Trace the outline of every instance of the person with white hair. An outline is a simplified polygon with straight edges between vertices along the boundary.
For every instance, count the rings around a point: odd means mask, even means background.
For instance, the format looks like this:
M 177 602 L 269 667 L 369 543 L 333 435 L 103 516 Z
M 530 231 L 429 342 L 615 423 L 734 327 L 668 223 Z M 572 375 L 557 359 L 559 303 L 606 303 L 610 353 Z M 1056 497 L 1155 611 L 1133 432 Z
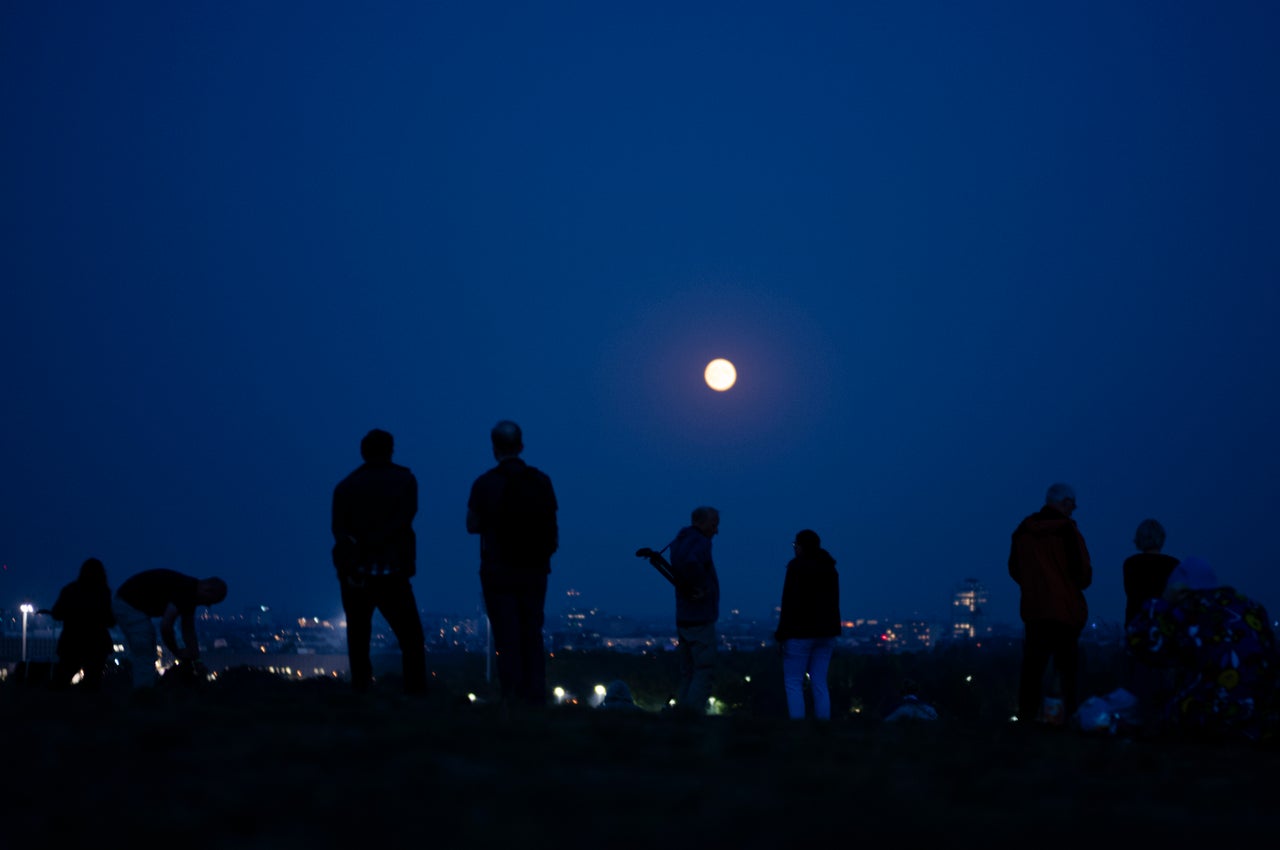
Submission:
M 1074 488 L 1064 483 L 1055 483 L 1048 488 L 1044 505 L 1039 511 L 1024 518 L 1012 535 L 1007 571 L 1020 588 L 1020 614 L 1025 630 L 1018 700 L 1018 718 L 1030 722 L 1037 717 L 1043 701 L 1044 677 L 1051 659 L 1060 681 L 1064 713 L 1070 718 L 1078 705 L 1079 637 L 1087 621 L 1088 610 L 1083 591 L 1090 586 L 1092 579 L 1091 561 L 1085 541 L 1072 517 L 1077 505 Z

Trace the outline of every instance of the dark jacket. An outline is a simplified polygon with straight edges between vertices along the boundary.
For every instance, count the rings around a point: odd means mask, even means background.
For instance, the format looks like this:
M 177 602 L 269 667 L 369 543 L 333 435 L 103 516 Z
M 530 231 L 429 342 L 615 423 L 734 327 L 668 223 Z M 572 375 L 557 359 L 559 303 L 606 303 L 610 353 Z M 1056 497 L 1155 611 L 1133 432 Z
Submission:
M 111 652 L 112 642 L 109 630 L 117 623 L 112 610 L 111 591 L 105 583 L 98 584 L 81 581 L 75 581 L 64 586 L 50 611 L 51 616 L 64 624 L 57 646 L 57 653 L 64 659 L 105 656 Z
M 481 572 L 514 570 L 542 574 L 549 574 L 551 556 L 558 548 L 558 504 L 550 477 L 518 457 L 506 457 L 474 481 L 468 499 L 469 530 L 480 535 Z M 527 489 L 521 489 L 534 503 L 521 506 L 510 505 L 508 510 L 524 510 L 526 515 L 518 518 L 504 517 L 503 494 L 515 476 L 526 476 Z M 515 540 L 523 537 L 536 527 L 537 544 L 524 539 L 523 552 L 512 553 L 505 551 L 504 541 L 520 549 Z M 503 522 L 514 522 L 527 526 L 521 529 L 503 528 Z M 529 545 L 538 545 L 541 551 L 534 553 L 527 551 Z
M 416 479 L 408 468 L 388 461 L 379 463 L 365 462 L 336 486 L 333 494 L 331 527 L 335 539 L 334 562 L 340 575 L 372 571 L 412 577 L 416 572 L 416 538 L 412 523 L 418 508 L 418 487 Z
M 795 638 L 822 638 L 839 636 L 841 629 L 839 606 L 839 581 L 834 559 L 826 550 L 820 549 L 815 553 L 806 553 L 791 560 L 786 569 L 779 622 L 774 637 L 780 641 Z
M 712 558 L 712 539 L 693 526 L 687 526 L 680 531 L 669 549 L 671 568 L 676 583 L 676 626 L 704 625 L 718 621 L 720 592 L 718 578 Z
M 1123 564 L 1123 579 L 1126 596 L 1125 621 L 1126 626 L 1136 617 L 1145 601 L 1161 597 L 1164 592 L 1168 579 L 1173 570 L 1179 563 L 1179 559 L 1160 553 L 1138 553 L 1127 558 Z
M 1021 588 L 1020 615 L 1023 622 L 1050 621 L 1063 623 L 1082 629 L 1087 622 L 1088 610 L 1083 591 L 1090 586 L 1092 579 L 1091 561 L 1084 539 L 1072 519 L 1051 506 L 1045 506 L 1040 511 L 1025 518 L 1013 533 L 1008 566 L 1009 574 Z
M 198 603 L 198 579 L 173 570 L 161 568 L 142 571 L 125 580 L 116 591 L 116 596 L 125 603 L 150 617 L 162 617 L 171 603 L 176 607 L 183 618 L 193 617 Z

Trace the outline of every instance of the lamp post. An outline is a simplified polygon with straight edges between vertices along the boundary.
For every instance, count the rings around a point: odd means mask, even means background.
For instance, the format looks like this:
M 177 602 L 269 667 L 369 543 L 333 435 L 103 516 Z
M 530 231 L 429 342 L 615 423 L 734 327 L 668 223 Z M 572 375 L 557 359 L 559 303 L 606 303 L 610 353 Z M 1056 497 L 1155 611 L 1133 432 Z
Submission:
M 21 659 L 25 667 L 27 660 L 27 627 L 28 615 L 34 612 L 34 606 L 28 603 L 24 603 L 19 607 L 22 614 L 22 632 Z

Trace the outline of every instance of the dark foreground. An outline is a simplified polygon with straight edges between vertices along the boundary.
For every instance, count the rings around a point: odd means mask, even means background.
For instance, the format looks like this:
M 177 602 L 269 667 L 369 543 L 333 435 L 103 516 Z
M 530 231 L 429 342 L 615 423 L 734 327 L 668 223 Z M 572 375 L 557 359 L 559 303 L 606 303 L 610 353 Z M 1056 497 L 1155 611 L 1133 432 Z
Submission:
M 897 846 L 1026 847 L 1193 846 L 1274 834 L 1279 822 L 1272 780 L 1280 766 L 1280 752 L 1232 746 L 1090 736 L 1063 729 L 1045 730 L 955 711 L 931 726 L 900 728 L 861 713 L 840 712 L 830 724 L 795 723 L 759 710 L 695 719 L 657 713 L 612 714 L 575 705 L 524 713 L 467 701 L 458 687 L 441 686 L 427 698 L 406 699 L 389 688 L 358 697 L 337 682 L 287 682 L 244 669 L 198 687 L 162 688 L 141 695 L 57 693 L 30 685 L 0 683 L 5 759 L 0 847 L 75 845 L 283 848 L 407 846 L 791 847 L 812 837 L 855 846 L 868 839 Z

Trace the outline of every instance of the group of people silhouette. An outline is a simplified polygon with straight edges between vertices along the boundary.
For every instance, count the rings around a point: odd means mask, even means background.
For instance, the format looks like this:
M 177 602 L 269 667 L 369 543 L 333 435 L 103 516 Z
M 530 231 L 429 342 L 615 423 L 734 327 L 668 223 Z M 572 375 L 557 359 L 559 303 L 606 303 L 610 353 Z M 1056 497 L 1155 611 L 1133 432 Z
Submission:
M 77 681 L 87 689 L 98 690 L 103 683 L 105 667 L 113 647 L 110 629 L 118 627 L 124 639 L 134 686 L 152 684 L 157 674 L 157 618 L 159 622 L 159 638 L 174 656 L 179 676 L 193 675 L 199 666 L 200 651 L 196 628 L 196 609 L 223 601 L 228 591 L 225 581 L 219 577 L 197 578 L 167 569 L 146 570 L 128 577 L 112 595 L 103 562 L 91 557 L 82 564 L 77 578 L 63 587 L 48 614 L 64 625 L 56 646 L 57 658 L 50 683 L 59 689 Z
M 1124 684 L 1139 704 L 1139 725 L 1148 730 L 1180 730 L 1203 736 L 1271 740 L 1280 728 L 1280 661 L 1269 617 L 1262 605 L 1220 581 L 1202 557 L 1175 558 L 1163 552 L 1166 532 L 1156 519 L 1143 519 L 1134 535 L 1137 553 L 1123 562 L 1127 664 Z M 520 425 L 503 419 L 489 432 L 495 465 L 474 479 L 469 495 L 465 529 L 479 537 L 480 583 L 493 635 L 501 697 L 508 704 L 542 706 L 546 700 L 544 609 L 551 559 L 559 547 L 556 495 L 549 475 L 521 459 L 524 446 Z M 381 612 L 399 642 L 404 693 L 418 696 L 428 690 L 423 630 L 411 582 L 416 572 L 417 479 L 409 469 L 393 462 L 394 440 L 389 432 L 374 428 L 360 442 L 362 463 L 335 486 L 332 503 L 333 562 L 347 624 L 350 685 L 359 692 L 374 684 L 370 647 L 373 613 Z M 156 681 L 157 633 L 183 673 L 199 668 L 195 610 L 224 600 L 226 581 L 157 568 L 132 575 L 112 594 L 101 560 L 84 561 L 77 579 L 64 587 L 49 613 L 63 624 L 52 682 L 62 688 L 80 674 L 83 687 L 99 689 L 111 647 L 110 629 L 118 626 L 125 638 L 135 687 Z M 1048 487 L 1042 508 L 1022 520 L 1012 532 L 1007 572 L 1020 589 L 1019 611 L 1025 628 L 1016 715 L 1025 724 L 1053 722 L 1046 709 L 1045 677 L 1052 666 L 1065 718 L 1079 707 L 1080 637 L 1089 615 L 1085 592 L 1093 582 L 1093 566 L 1084 537 L 1073 517 L 1077 504 L 1072 486 L 1059 482 Z M 831 719 L 828 670 L 841 632 L 837 563 L 812 529 L 794 535 L 794 556 L 786 566 L 775 638 L 781 651 L 781 678 L 789 718 Z M 697 714 L 706 712 L 716 672 L 720 585 L 712 550 L 721 520 L 718 509 L 703 504 L 663 550 L 640 549 L 673 585 L 681 676 L 675 710 Z M 920 699 L 912 682 L 892 719 L 934 720 L 939 713 Z M 611 703 L 632 702 L 625 683 L 615 681 Z
M 1280 659 L 1269 617 L 1262 605 L 1220 581 L 1208 562 L 1195 555 L 1180 560 L 1163 553 L 1166 531 L 1156 519 L 1146 518 L 1137 526 L 1133 542 L 1139 551 L 1122 565 L 1125 593 L 1126 687 L 1139 708 L 1129 722 L 1147 732 L 1179 732 L 1212 739 L 1274 740 L 1280 730 Z M 1023 519 L 1012 535 L 1008 572 L 1020 589 L 1020 613 L 1025 630 L 1018 698 L 1019 719 L 1025 722 L 1046 721 L 1044 683 L 1050 661 L 1060 686 L 1063 717 L 1074 718 L 1079 704 L 1079 639 L 1089 614 L 1084 592 L 1092 583 L 1093 568 L 1085 540 L 1072 516 L 1077 506 L 1075 490 L 1066 483 L 1050 485 L 1043 508 Z

